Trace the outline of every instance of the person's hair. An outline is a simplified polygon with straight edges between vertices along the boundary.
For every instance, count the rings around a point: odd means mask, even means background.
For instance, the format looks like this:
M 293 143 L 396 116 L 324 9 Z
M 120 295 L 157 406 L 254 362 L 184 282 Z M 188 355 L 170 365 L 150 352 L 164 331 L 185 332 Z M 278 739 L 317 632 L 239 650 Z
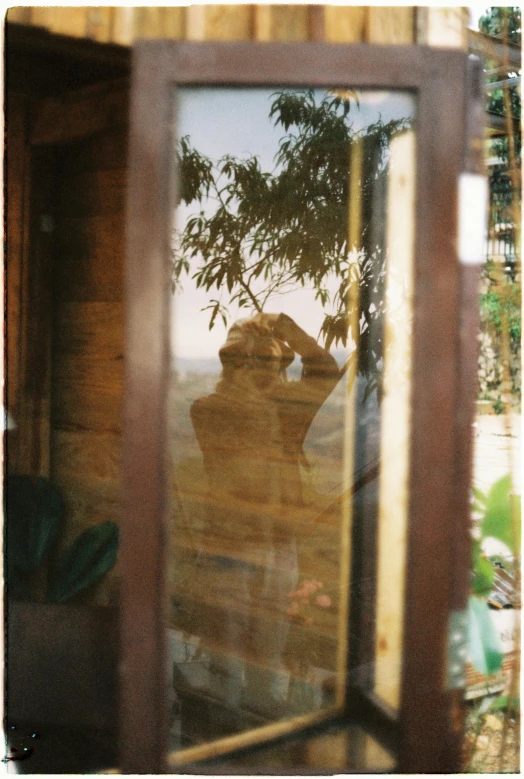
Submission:
M 286 380 L 285 370 L 293 362 L 295 355 L 288 345 L 275 337 L 267 324 L 248 319 L 237 321 L 229 330 L 225 344 L 219 349 L 219 355 L 222 365 L 222 379 L 227 380 L 233 377 L 236 371 L 247 366 L 252 358 L 257 356 L 257 352 L 266 351 L 268 347 L 272 348 L 276 353 L 274 358 L 279 360 L 280 373 L 282 380 Z

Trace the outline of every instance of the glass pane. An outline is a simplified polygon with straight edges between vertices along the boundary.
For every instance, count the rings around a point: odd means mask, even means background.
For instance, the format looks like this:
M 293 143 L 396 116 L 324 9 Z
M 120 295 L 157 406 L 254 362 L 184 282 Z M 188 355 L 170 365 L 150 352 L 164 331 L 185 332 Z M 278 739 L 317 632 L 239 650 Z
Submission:
M 403 588 L 377 560 L 377 544 L 388 546 L 387 490 L 406 477 L 402 469 L 390 473 L 381 459 L 381 439 L 399 433 L 395 456 L 405 467 L 408 431 L 410 278 L 413 231 L 413 100 L 407 93 L 340 90 L 185 88 L 177 92 L 177 134 L 178 203 L 172 251 L 172 346 L 168 442 L 172 478 L 169 637 L 171 747 L 177 750 L 267 726 L 289 727 L 318 719 L 343 704 L 347 678 L 348 645 L 354 677 L 388 699 L 374 673 L 375 641 L 399 685 L 399 640 L 384 651 L 380 630 L 392 617 L 401 625 Z M 402 546 L 398 560 L 402 569 L 405 508 L 402 489 L 392 523 Z M 350 595 L 358 592 L 357 609 L 349 615 Z M 398 593 L 389 603 L 384 589 Z M 398 375 L 401 389 L 397 398 L 394 376 Z

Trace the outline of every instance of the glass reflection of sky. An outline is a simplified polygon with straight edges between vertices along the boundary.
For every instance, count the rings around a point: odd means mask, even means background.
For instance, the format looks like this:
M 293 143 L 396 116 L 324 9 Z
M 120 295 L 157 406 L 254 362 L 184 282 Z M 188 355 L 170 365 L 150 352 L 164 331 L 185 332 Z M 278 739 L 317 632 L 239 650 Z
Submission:
M 270 108 L 277 88 L 219 88 L 189 87 L 179 89 L 177 95 L 177 137 L 189 135 L 191 146 L 215 162 L 227 153 L 241 158 L 255 154 L 259 159 L 262 169 L 270 172 L 274 170 L 279 141 L 286 134 L 282 126 L 275 127 L 269 117 Z M 184 277 L 183 291 L 175 296 L 171 319 L 173 335 L 172 350 L 179 359 L 207 359 L 216 357 L 226 337 L 226 329 L 221 321 L 216 322 L 213 330 L 209 331 L 209 312 L 200 310 L 208 305 L 210 297 L 217 297 L 216 290 L 208 292 L 197 290 L 190 278 Z M 356 132 L 381 119 L 385 123 L 393 119 L 412 118 L 414 114 L 414 100 L 407 92 L 359 91 L 359 106 L 352 100 L 348 120 Z M 318 336 L 323 317 L 322 307 L 310 289 L 297 289 L 283 296 L 276 295 L 268 301 L 265 311 L 278 312 L 283 310 L 314 337 Z M 199 210 L 198 204 L 177 208 L 175 220 L 177 229 L 183 229 L 187 217 Z M 250 316 L 247 310 L 237 311 L 230 309 L 229 327 L 236 319 Z M 325 90 L 315 90 L 317 102 L 325 95 Z

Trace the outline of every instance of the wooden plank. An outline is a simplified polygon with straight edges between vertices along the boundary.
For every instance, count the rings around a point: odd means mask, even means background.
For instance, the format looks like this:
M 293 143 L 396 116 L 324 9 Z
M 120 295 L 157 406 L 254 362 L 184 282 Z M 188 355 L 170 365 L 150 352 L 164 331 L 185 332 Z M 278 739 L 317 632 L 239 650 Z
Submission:
M 414 206 L 415 184 L 415 141 L 413 132 L 406 132 L 393 139 L 390 145 L 390 168 L 388 177 L 386 286 L 385 297 L 388 302 L 384 329 L 385 357 L 381 422 L 381 461 L 378 528 L 378 555 L 375 693 L 397 710 L 400 698 L 407 535 L 409 500 L 408 482 L 410 449 L 411 359 L 411 322 L 413 314 L 413 261 L 415 226 Z
M 7 14 L 6 18 L 7 22 L 11 23 L 20 24 L 31 24 L 31 11 L 32 11 L 31 7 L 21 6 L 16 6 L 7 10 Z
M 114 43 L 125 46 L 130 46 L 133 41 L 134 25 L 135 15 L 140 9 L 127 6 L 118 6 L 113 7 L 112 24 L 112 30 L 111 39 Z
M 409 44 L 414 42 L 415 24 L 414 9 L 410 7 L 396 6 L 368 6 L 367 11 L 368 15 L 367 42 L 375 44 Z
M 31 16 L 30 23 L 36 26 L 42 26 L 51 33 L 58 35 L 66 35 L 70 37 L 87 38 L 100 42 L 110 42 L 112 38 L 112 7 L 43 7 L 33 6 L 31 10 Z
M 170 197 L 172 189 L 167 170 L 173 151 L 169 127 L 173 100 L 158 75 L 166 72 L 165 46 L 157 48 L 160 58 L 148 58 L 146 45 L 136 47 L 134 61 L 134 97 L 131 103 L 131 128 L 129 166 L 129 193 L 126 228 L 126 306 L 128 313 L 125 332 L 126 374 L 124 405 L 122 524 L 121 562 L 124 570 L 133 573 L 122 580 L 120 632 L 121 636 L 120 713 L 119 732 L 120 766 L 123 773 L 162 773 L 166 766 L 167 732 L 166 670 L 167 666 L 165 626 L 161 617 L 165 607 L 165 551 L 167 508 L 168 463 L 165 454 L 165 435 L 167 427 L 166 395 L 169 358 L 168 319 L 167 259 L 164 254 L 171 236 L 167 226 L 173 215 Z
M 88 356 L 73 354 L 61 354 L 57 365 L 53 366 L 56 389 L 53 400 L 53 408 L 60 408 L 59 398 L 64 397 L 67 393 L 74 394 L 83 392 L 91 394 L 96 398 L 96 393 L 119 400 L 121 395 L 122 367 L 122 360 L 101 359 L 94 361 Z
M 206 32 L 206 11 L 205 6 L 199 5 L 191 5 L 187 8 L 186 15 L 186 21 L 185 38 L 190 41 L 201 41 L 205 40 Z
M 327 592 L 338 592 L 338 588 L 340 576 L 340 555 L 338 539 L 327 538 L 319 535 L 300 541 L 298 552 L 299 556 L 299 568 L 301 579 L 315 578 L 322 582 Z M 197 553 L 221 557 L 235 561 L 244 562 L 254 566 L 260 566 L 264 564 L 264 556 L 255 540 L 250 543 L 236 543 L 223 535 L 206 529 L 205 533 L 183 530 L 177 533 L 176 540 L 177 548 Z M 254 535 L 256 531 L 244 528 L 244 534 L 248 535 Z
M 121 419 L 121 400 L 112 393 L 99 389 L 94 389 L 84 386 L 78 387 L 72 381 L 66 386 L 56 390 L 53 400 L 51 422 L 53 431 L 62 430 L 77 430 L 120 433 L 122 428 Z
M 270 571 L 267 567 L 231 565 L 225 560 L 203 555 L 199 557 L 178 555 L 175 568 L 176 578 L 171 593 L 172 598 L 176 601 L 182 597 L 236 611 L 245 614 L 249 613 L 279 622 L 301 625 L 305 624 L 303 615 L 311 617 L 311 627 L 313 632 L 337 638 L 338 626 L 338 610 L 334 604 L 329 608 L 322 608 L 315 604 L 315 596 L 311 597 L 307 610 L 302 603 L 302 613 L 295 618 L 284 613 L 293 601 L 286 594 L 294 589 L 294 585 L 285 585 L 289 578 L 289 572 L 281 572 L 275 569 Z M 274 597 L 261 587 L 251 589 L 246 598 L 247 582 L 250 577 L 257 577 L 260 582 L 264 573 L 270 573 L 274 584 L 278 583 L 283 592 L 281 602 L 276 602 Z
M 84 355 L 60 355 L 53 368 L 52 426 L 54 430 L 60 429 L 71 430 L 80 429 L 97 431 L 120 432 L 121 426 L 121 404 L 123 361 L 102 359 L 94 361 Z
M 31 15 L 31 24 L 37 27 L 43 27 L 47 30 L 51 30 L 54 24 L 56 23 L 60 24 L 60 21 L 56 22 L 56 15 L 60 16 L 61 11 L 62 9 L 58 7 L 34 5 L 30 7 Z
M 95 501 L 99 498 L 104 502 L 118 502 L 120 490 L 120 463 L 121 441 L 119 434 L 89 431 L 71 431 L 53 430 L 52 471 L 53 477 L 62 488 L 92 496 Z
M 106 84 L 61 95 L 41 102 L 33 123 L 31 134 L 31 143 L 35 145 L 44 144 L 66 143 L 92 134 L 101 132 L 119 123 L 124 124 L 127 120 L 129 108 L 127 83 Z
M 37 474 L 43 476 L 48 476 L 50 471 L 50 449 L 49 444 L 51 432 L 50 425 L 50 398 L 36 398 L 32 396 L 24 396 L 23 404 L 16 418 L 17 430 L 12 432 L 18 433 L 17 444 L 12 447 L 9 440 L 7 465 L 10 471 L 25 474 Z
M 123 288 L 123 256 L 124 226 L 123 213 L 82 218 L 62 218 L 61 223 L 61 233 L 59 237 L 58 256 L 55 287 L 61 300 L 72 302 L 118 302 L 122 300 Z
M 307 40 L 309 36 L 309 11 L 308 6 L 298 5 L 266 5 L 264 6 L 256 6 L 254 21 L 254 39 L 260 41 L 290 41 Z
M 522 61 L 522 52 L 520 46 L 507 43 L 496 37 L 468 29 L 466 30 L 467 40 L 467 47 L 469 51 L 482 58 L 488 57 L 516 71 L 520 70 Z
M 31 189 L 26 220 L 29 224 L 28 254 L 24 270 L 24 281 L 21 291 L 19 329 L 19 358 L 20 362 L 18 412 L 20 419 L 18 426 L 18 465 L 28 474 L 47 476 L 49 467 L 49 420 L 51 325 L 51 271 L 53 252 L 52 218 L 54 207 L 53 177 L 54 171 L 54 150 L 33 150 L 31 157 Z
M 96 302 L 70 302 L 62 303 L 58 310 L 55 322 L 54 348 L 56 352 L 64 353 L 79 354 L 91 359 L 123 359 L 123 329 L 124 317 L 123 304 L 116 302 Z
M 454 8 L 428 7 L 423 8 L 419 7 L 416 11 L 416 44 L 444 47 L 467 48 L 467 37 L 468 9 L 460 7 Z
M 220 639 L 231 615 L 231 606 L 223 603 L 207 603 L 203 600 L 195 600 L 181 596 L 178 602 L 178 609 L 173 608 L 170 622 L 170 626 L 201 637 L 205 644 L 214 650 L 224 652 L 227 648 L 224 641 Z M 334 671 L 336 667 L 336 641 L 331 635 L 319 633 L 311 629 L 297 625 L 293 625 L 290 630 L 290 644 L 294 644 L 293 651 L 297 654 L 307 646 L 312 650 L 313 644 L 318 660 L 318 666 Z M 253 617 L 257 627 L 270 635 L 274 632 L 277 622 L 274 618 L 264 617 L 260 614 Z M 236 655 L 252 662 L 260 661 L 247 646 L 239 646 Z
M 251 36 L 252 18 L 252 7 L 249 5 L 205 5 L 205 25 L 204 32 L 206 40 L 249 40 Z
M 177 697 L 184 712 L 181 730 L 181 737 L 183 741 L 191 744 L 208 743 L 238 732 L 239 717 L 241 718 L 243 730 L 249 730 L 267 724 L 268 716 L 246 710 L 245 705 L 237 706 L 232 706 L 230 701 L 222 696 L 217 696 L 215 691 L 212 687 L 204 692 L 198 687 L 190 687 L 182 682 L 176 686 Z M 205 667 L 209 671 L 213 668 L 222 668 L 230 659 L 219 654 L 206 661 Z M 251 674 L 256 673 L 255 666 L 246 664 L 244 660 L 244 667 Z M 274 711 L 272 711 L 269 718 L 274 720 Z
M 67 35 L 73 37 L 87 37 L 88 24 L 87 23 L 87 7 L 71 7 L 49 8 L 49 21 L 46 26 L 49 31 L 55 34 Z
M 266 42 L 271 40 L 272 24 L 272 13 L 270 5 L 256 5 L 254 8 L 254 25 L 253 35 L 255 41 Z
M 97 7 L 90 7 L 84 8 L 85 16 L 85 37 L 101 43 L 107 43 L 112 42 L 112 20 L 113 8 L 109 7 L 99 6 Z
M 132 10 L 131 30 L 132 40 L 141 39 L 156 39 L 161 38 L 180 39 L 184 38 L 186 9 L 182 7 L 139 7 L 132 9 L 124 9 L 127 11 Z M 114 10 L 119 12 L 123 10 L 119 8 Z
M 351 43 L 363 42 L 366 38 L 367 12 L 370 8 L 355 6 L 347 7 L 332 5 L 326 5 L 324 8 L 325 20 L 325 40 L 330 42 Z
M 61 212 L 69 217 L 80 217 L 115 214 L 123 211 L 125 207 L 126 182 L 126 172 L 124 168 L 115 168 L 106 170 L 92 171 L 86 171 L 70 174 L 66 172 L 61 181 L 60 192 L 58 207 Z
M 323 5 L 317 4 L 308 5 L 308 40 L 320 42 L 325 40 L 325 9 Z
M 406 600 L 404 614 L 403 668 L 400 715 L 401 739 L 398 768 L 401 773 L 455 772 L 460 769 L 452 733 L 453 725 L 452 692 L 446 689 L 449 618 L 453 608 L 452 589 L 454 576 L 452 546 L 453 530 L 461 520 L 454 515 L 457 475 L 454 467 L 457 388 L 458 308 L 459 264 L 456 257 L 457 205 L 457 180 L 464 163 L 465 137 L 464 117 L 467 57 L 463 52 L 450 50 L 443 53 L 427 48 L 423 54 L 427 61 L 435 61 L 436 65 L 419 92 L 417 107 L 417 166 L 415 280 L 413 338 L 412 419 L 410 478 L 410 519 L 408 537 L 409 573 L 406 578 Z
M 304 40 L 311 36 L 307 31 L 308 24 L 303 17 L 311 15 L 311 8 L 301 11 L 295 11 L 301 6 L 244 5 L 236 6 L 191 5 L 186 7 L 16 7 L 8 10 L 8 20 L 14 23 L 41 26 L 53 33 L 129 46 L 137 39 L 160 38 L 199 40 L 246 40 L 252 37 L 257 40 Z M 328 5 L 322 7 L 326 19 L 324 40 L 335 42 L 407 43 L 414 42 L 414 24 L 417 28 L 416 43 L 465 48 L 467 21 L 464 8 L 413 8 L 379 6 L 359 7 Z

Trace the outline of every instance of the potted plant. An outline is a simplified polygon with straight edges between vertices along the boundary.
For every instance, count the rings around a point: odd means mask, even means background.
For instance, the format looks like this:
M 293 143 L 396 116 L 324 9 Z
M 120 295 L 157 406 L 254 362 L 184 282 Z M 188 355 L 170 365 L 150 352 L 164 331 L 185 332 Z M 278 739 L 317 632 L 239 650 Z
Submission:
M 117 609 L 80 604 L 78 596 L 96 584 L 115 565 L 118 546 L 118 528 L 113 521 L 102 522 L 84 530 L 62 554 L 56 553 L 65 522 L 65 506 L 60 490 L 47 478 L 13 474 L 5 483 L 5 564 L 7 591 L 7 715 L 10 722 L 29 722 L 103 729 L 115 727 L 115 705 L 118 623 Z

